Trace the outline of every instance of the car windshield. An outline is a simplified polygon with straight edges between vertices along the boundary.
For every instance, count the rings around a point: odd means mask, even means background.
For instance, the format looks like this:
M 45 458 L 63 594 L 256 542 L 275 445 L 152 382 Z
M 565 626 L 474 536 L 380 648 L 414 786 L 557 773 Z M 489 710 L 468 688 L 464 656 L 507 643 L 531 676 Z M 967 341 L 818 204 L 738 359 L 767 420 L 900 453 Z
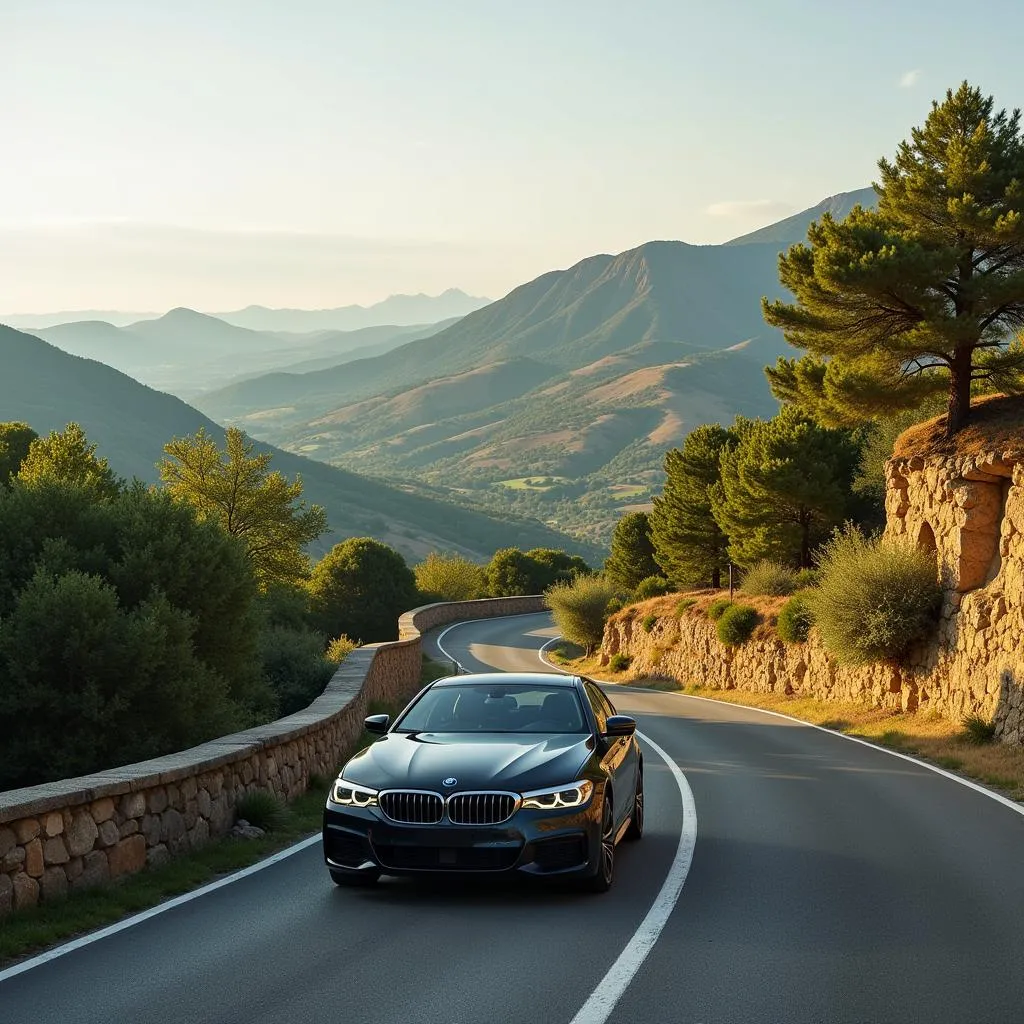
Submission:
M 429 689 L 397 723 L 396 732 L 589 733 L 577 693 L 571 687 L 538 685 L 534 683 L 495 685 L 447 685 Z

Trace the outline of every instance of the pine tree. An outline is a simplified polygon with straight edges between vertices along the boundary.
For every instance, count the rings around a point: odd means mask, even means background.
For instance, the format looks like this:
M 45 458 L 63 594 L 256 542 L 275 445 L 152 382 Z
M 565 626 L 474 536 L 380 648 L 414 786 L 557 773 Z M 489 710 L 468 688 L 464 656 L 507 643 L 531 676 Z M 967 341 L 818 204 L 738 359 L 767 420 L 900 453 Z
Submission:
M 302 548 L 327 530 L 323 508 L 300 501 L 303 488 L 300 477 L 290 482 L 279 472 L 268 470 L 271 453 L 253 454 L 255 444 L 240 429 L 228 427 L 224 453 L 202 428 L 193 436 L 174 439 L 163 447 L 167 457 L 160 464 L 160 476 L 172 496 L 193 506 L 202 518 L 215 521 L 228 533 L 241 539 L 261 587 L 298 581 L 309 575 L 309 561 Z
M 661 574 L 654 556 L 654 547 L 651 537 L 651 529 L 648 515 L 641 510 L 624 514 L 616 525 L 611 542 L 610 554 L 604 565 L 604 574 L 616 587 L 632 592 L 643 579 Z
M 931 395 L 946 394 L 948 437 L 968 423 L 972 386 L 1018 391 L 1024 372 L 1024 347 L 1010 343 L 1014 332 L 1024 326 L 1024 146 L 1019 111 L 994 113 L 994 100 L 965 83 L 933 107 L 924 124 L 899 146 L 894 161 L 879 161 L 878 211 L 856 208 L 838 224 L 828 213 L 808 230 L 808 245 L 796 245 L 780 257 L 780 280 L 796 298 L 796 303 L 762 301 L 766 321 L 782 330 L 788 342 L 810 354 L 799 360 L 781 360 L 767 372 L 775 396 L 798 405 L 821 421 L 837 425 L 920 404 Z
M 806 567 L 810 566 L 812 552 L 845 517 L 851 504 L 851 485 L 859 464 L 859 447 L 847 430 L 823 428 L 792 407 L 786 407 L 773 420 L 752 422 L 739 439 L 725 446 L 720 457 L 721 479 L 711 490 L 712 511 L 721 531 L 728 536 L 728 554 L 734 562 L 745 567 L 764 558 Z
M 649 520 L 655 560 L 670 580 L 680 588 L 705 581 L 719 587 L 722 571 L 728 564 L 727 546 L 728 539 L 712 515 L 710 490 L 720 479 L 719 458 L 726 445 L 737 440 L 738 434 L 717 424 L 699 426 L 687 436 L 681 449 L 672 449 L 665 454 L 666 483 L 662 494 L 654 498 Z M 739 429 L 744 429 L 744 421 L 738 420 Z

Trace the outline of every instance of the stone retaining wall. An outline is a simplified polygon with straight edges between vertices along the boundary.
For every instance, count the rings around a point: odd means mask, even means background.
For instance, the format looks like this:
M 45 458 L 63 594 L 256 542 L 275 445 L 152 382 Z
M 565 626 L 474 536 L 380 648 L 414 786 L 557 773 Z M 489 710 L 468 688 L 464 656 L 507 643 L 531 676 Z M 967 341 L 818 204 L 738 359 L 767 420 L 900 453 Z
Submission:
M 436 626 L 461 620 L 541 611 L 544 606 L 540 596 L 426 605 L 401 616 L 399 641 L 359 647 L 345 659 L 320 697 L 304 710 L 266 725 L 225 736 L 184 751 L 82 777 L 0 793 L 0 914 L 137 871 L 204 844 L 212 836 L 223 836 L 234 824 L 236 802 L 247 792 L 264 788 L 289 801 L 307 790 L 311 776 L 333 777 L 362 731 L 367 706 L 374 700 L 400 704 L 416 693 L 421 675 L 421 633 Z
M 1024 464 L 1007 452 L 959 457 L 917 457 L 890 462 L 887 467 L 886 535 L 906 540 L 936 554 L 944 598 L 934 637 L 912 650 L 901 665 L 838 666 L 812 631 L 808 643 L 786 645 L 770 630 L 761 626 L 747 643 L 733 649 L 718 643 L 715 625 L 695 609 L 660 617 L 650 632 L 642 629 L 635 607 L 610 618 L 602 647 L 603 661 L 620 652 L 632 657 L 631 670 L 719 688 L 785 692 L 829 700 L 862 700 L 876 706 L 911 711 L 929 709 L 958 722 L 964 715 L 977 714 L 995 723 L 997 737 L 1013 745 L 1024 743 Z

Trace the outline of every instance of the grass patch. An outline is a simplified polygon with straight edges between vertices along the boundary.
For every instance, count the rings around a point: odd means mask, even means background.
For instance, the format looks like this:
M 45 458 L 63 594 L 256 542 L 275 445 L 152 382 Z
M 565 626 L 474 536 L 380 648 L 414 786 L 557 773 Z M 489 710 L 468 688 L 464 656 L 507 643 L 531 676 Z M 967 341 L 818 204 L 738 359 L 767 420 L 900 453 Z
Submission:
M 645 632 L 651 633 L 658 620 L 658 616 L 654 614 L 647 614 L 641 621 L 641 625 Z
M 676 616 L 681 616 L 684 612 L 695 604 L 696 604 L 697 599 L 693 597 L 687 597 L 679 600 L 676 604 L 674 609 Z
M 630 657 L 622 653 L 617 653 L 612 655 L 609 661 L 609 667 L 614 673 L 619 673 L 628 669 L 631 661 Z
M 709 619 L 716 621 L 720 619 L 725 613 L 732 606 L 734 602 L 728 598 L 724 597 L 713 600 L 707 607 L 706 612 Z
M 236 818 L 269 832 L 279 831 L 287 821 L 288 809 L 286 804 L 273 793 L 267 790 L 255 790 L 244 795 L 236 804 Z
M 791 594 L 798 588 L 796 571 L 788 566 L 769 560 L 762 560 L 753 564 L 745 574 L 739 590 L 747 596 L 783 596 Z
M 993 740 L 995 733 L 995 726 L 994 722 L 987 720 L 975 713 L 964 717 L 962 721 L 964 728 L 964 738 L 967 742 L 979 746 L 989 743 Z

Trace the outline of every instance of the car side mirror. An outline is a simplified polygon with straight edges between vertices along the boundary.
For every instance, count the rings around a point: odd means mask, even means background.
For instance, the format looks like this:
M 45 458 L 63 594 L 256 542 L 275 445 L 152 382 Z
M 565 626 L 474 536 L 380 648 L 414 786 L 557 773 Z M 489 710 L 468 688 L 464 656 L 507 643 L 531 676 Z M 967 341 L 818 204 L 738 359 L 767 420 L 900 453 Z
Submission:
M 390 715 L 386 714 L 378 714 L 366 717 L 364 721 L 364 726 L 367 732 L 382 734 L 386 733 L 390 723 Z
M 606 726 L 603 735 L 607 737 L 627 737 L 633 735 L 636 730 L 636 720 L 630 716 L 624 715 L 614 715 L 608 717 L 606 721 Z

